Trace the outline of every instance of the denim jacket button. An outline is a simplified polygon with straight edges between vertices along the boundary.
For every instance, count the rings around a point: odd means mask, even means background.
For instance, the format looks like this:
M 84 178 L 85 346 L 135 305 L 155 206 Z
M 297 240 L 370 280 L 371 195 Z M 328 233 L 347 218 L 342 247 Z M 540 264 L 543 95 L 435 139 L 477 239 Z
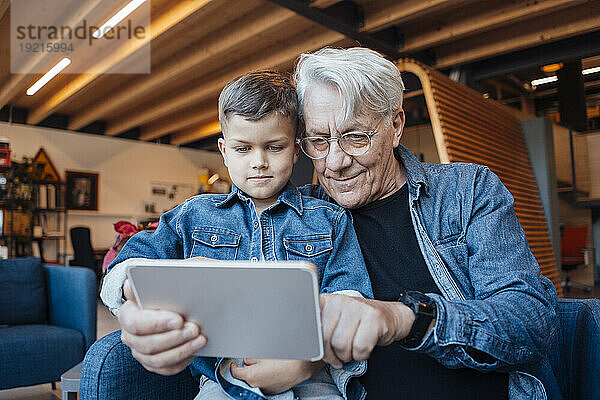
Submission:
M 464 261 L 464 257 L 462 256 L 457 256 L 456 260 L 457 260 L 458 263 L 463 263 Z
M 252 257 L 250 261 L 253 263 L 254 263 L 258 262 L 258 258 L 256 257 Z
M 212 235 L 210 238 L 211 242 L 216 242 L 218 239 L 217 235 Z
M 255 220 L 253 227 L 254 225 L 254 229 L 257 229 L 259 227 L 259 223 L 256 221 Z
M 313 250 L 313 246 L 310 244 L 306 244 L 305 249 L 307 252 L 311 252 Z

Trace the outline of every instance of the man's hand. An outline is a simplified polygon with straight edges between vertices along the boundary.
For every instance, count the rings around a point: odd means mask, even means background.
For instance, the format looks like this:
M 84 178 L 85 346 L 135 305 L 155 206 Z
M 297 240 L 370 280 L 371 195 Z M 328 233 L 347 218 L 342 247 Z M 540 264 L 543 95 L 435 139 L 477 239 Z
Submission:
M 118 319 L 122 329 L 121 341 L 131 348 L 133 357 L 147 370 L 164 375 L 172 375 L 181 371 L 189 365 L 195 357 L 191 354 L 206 345 L 206 337 L 200 334 L 200 329 L 195 323 L 185 322 L 179 314 L 167 311 L 147 310 L 140 309 L 135 300 L 129 282 L 126 280 L 123 286 L 123 291 L 126 302 L 121 306 Z
M 325 354 L 323 360 L 336 368 L 342 368 L 343 362 L 368 359 L 375 345 L 387 345 L 395 341 L 400 340 L 407 336 L 413 324 L 415 317 L 414 313 L 408 307 L 401 303 L 380 301 L 347 296 L 339 294 L 320 294 L 322 324 Z
M 323 362 L 315 362 L 292 360 L 250 359 L 244 359 L 244 366 L 240 367 L 236 363 L 232 363 L 230 367 L 231 372 L 234 377 L 244 381 L 252 387 L 259 387 L 266 394 L 274 394 L 281 393 L 308 379 L 319 369 L 323 367 Z

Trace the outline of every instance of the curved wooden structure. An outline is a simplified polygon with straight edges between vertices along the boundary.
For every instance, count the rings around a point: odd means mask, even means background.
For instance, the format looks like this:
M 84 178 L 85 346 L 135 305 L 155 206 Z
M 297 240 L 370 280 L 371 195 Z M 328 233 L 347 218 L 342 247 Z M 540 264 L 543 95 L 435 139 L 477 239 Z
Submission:
M 519 119 L 515 117 L 514 113 L 495 101 L 483 98 L 481 94 L 414 60 L 399 60 L 396 64 L 400 70 L 415 74 L 421 82 L 441 163 L 458 162 L 466 162 L 486 165 L 499 177 L 515 198 L 514 208 L 527 236 L 532 252 L 540 264 L 541 272 L 553 281 L 559 293 L 562 294 L 559 274 L 537 186 Z

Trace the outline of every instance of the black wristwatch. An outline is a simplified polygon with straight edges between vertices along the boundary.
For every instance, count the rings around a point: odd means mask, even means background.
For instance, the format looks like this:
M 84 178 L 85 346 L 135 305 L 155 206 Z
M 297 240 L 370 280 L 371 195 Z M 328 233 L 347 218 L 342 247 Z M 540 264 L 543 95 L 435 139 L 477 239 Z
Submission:
M 435 301 L 423 293 L 416 291 L 406 291 L 399 297 L 398 301 L 409 307 L 415 313 L 415 319 L 412 327 L 408 335 L 403 339 L 398 342 L 403 346 L 409 348 L 414 348 L 419 346 L 424 338 L 432 321 L 436 319 L 437 313 L 437 309 Z

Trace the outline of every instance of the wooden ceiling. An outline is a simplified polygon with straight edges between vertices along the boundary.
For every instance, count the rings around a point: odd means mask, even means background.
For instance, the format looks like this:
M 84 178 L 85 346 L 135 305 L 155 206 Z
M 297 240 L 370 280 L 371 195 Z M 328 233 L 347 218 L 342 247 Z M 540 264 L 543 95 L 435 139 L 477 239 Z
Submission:
M 151 74 L 60 74 L 33 96 L 24 93 L 43 74 L 11 74 L 9 55 L 10 0 L 0 0 L 0 107 L 24 110 L 24 123 L 48 125 L 48 120 L 59 116 L 65 128 L 116 136 L 132 137 L 147 141 L 157 140 L 178 145 L 191 145 L 220 133 L 217 117 L 217 97 L 225 83 L 236 76 L 258 69 L 274 69 L 291 71 L 299 54 L 326 46 L 350 47 L 359 43 L 349 37 L 277 4 L 286 1 L 248 0 L 151 0 Z M 340 3 L 349 3 L 364 16 L 364 23 L 355 28 L 357 33 L 375 38 L 377 32 L 394 27 L 401 41 L 397 51 L 404 56 L 425 56 L 433 68 L 440 69 L 458 66 L 559 40 L 586 34 L 600 29 L 600 1 L 570 0 L 356 0 L 350 3 L 331 0 L 316 0 L 309 4 L 311 9 L 342 20 L 344 16 L 332 13 Z M 138 47 L 124 46 L 114 50 L 112 57 L 98 61 L 101 71 L 107 70 L 136 51 Z M 101 0 L 84 0 L 80 10 L 68 10 L 75 15 L 85 15 L 85 7 Z M 53 62 L 47 59 L 38 62 Z

